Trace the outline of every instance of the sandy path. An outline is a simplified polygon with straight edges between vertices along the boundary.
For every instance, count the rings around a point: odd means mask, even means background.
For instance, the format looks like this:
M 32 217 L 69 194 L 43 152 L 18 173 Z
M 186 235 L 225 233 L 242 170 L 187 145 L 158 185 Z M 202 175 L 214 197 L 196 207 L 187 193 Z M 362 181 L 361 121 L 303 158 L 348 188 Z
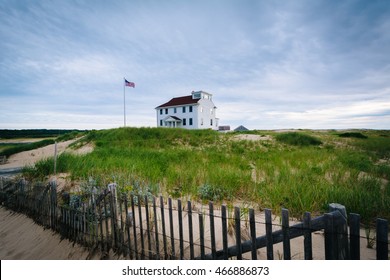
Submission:
M 62 260 L 73 259 L 77 260 L 90 258 L 89 252 L 82 247 L 67 240 L 61 240 L 60 236 L 52 231 L 44 228 L 34 223 L 34 221 L 26 216 L 6 209 L 4 207 L 0 207 L 0 260 Z
M 23 167 L 27 165 L 34 165 L 37 161 L 52 157 L 54 157 L 55 147 L 55 143 L 50 145 L 36 149 L 22 152 L 12 155 L 7 159 L 7 163 L 0 165 L 0 170 L 5 169 Z M 73 150 L 69 148 L 69 145 L 79 139 L 73 139 L 66 141 L 57 143 L 57 153 L 58 155 L 66 151 L 75 152 L 73 153 L 81 154 L 90 152 L 94 149 L 91 145 L 87 145 L 77 150 Z

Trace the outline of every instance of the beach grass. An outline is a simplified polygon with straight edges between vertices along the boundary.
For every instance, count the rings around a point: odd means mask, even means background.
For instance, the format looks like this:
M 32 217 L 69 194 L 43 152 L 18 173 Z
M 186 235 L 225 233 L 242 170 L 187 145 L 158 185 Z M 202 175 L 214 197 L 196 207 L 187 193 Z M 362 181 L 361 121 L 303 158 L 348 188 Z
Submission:
M 258 141 L 240 140 L 239 134 L 222 134 L 209 130 L 193 130 L 154 128 L 120 128 L 97 131 L 91 131 L 74 145 L 79 146 L 91 142 L 96 147 L 92 153 L 84 155 L 60 154 L 57 163 L 57 172 L 68 172 L 74 181 L 87 181 L 93 179 L 94 185 L 102 187 L 111 182 L 118 182 L 118 188 L 124 190 L 137 189 L 157 195 L 161 194 L 172 197 L 187 197 L 195 200 L 231 203 L 237 201 L 254 205 L 260 209 L 271 208 L 277 213 L 282 207 L 289 209 L 292 216 L 299 217 L 306 211 L 319 214 L 327 210 L 327 204 L 334 202 L 345 205 L 348 211 L 361 214 L 364 223 L 371 223 L 375 217 L 390 218 L 390 169 L 389 165 L 390 151 L 390 131 L 365 131 L 360 133 L 368 137 L 340 137 L 337 131 L 318 131 L 304 130 L 296 132 L 252 131 L 251 134 L 268 137 Z M 25 169 L 25 175 L 34 178 L 43 178 L 53 172 L 53 159 L 47 159 Z

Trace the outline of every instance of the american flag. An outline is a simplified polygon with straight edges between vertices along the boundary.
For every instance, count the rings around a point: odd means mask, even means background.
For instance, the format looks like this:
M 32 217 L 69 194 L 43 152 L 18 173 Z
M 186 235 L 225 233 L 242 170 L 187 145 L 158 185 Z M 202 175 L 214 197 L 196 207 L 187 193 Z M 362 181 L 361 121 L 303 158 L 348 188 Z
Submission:
M 135 83 L 134 82 L 130 82 L 125 79 L 125 86 L 131 87 L 135 88 Z

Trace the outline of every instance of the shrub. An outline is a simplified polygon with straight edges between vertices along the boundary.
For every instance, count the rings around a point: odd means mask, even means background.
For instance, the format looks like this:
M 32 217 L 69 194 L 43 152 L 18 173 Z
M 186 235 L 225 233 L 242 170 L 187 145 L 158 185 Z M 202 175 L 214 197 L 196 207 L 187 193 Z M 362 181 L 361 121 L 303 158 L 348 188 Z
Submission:
M 199 196 L 202 200 L 217 201 L 219 201 L 223 199 L 225 195 L 224 192 L 223 188 L 214 186 L 211 185 L 206 183 L 201 186 L 200 187 L 198 192 Z
M 276 140 L 283 143 L 296 146 L 302 146 L 319 145 L 323 143 L 318 139 L 312 136 L 301 133 L 294 132 L 290 132 L 288 133 L 284 133 L 276 135 Z
M 338 134 L 339 137 L 350 138 L 354 138 L 365 139 L 369 138 L 367 136 L 362 134 L 363 133 L 357 132 L 348 132 L 344 133 Z

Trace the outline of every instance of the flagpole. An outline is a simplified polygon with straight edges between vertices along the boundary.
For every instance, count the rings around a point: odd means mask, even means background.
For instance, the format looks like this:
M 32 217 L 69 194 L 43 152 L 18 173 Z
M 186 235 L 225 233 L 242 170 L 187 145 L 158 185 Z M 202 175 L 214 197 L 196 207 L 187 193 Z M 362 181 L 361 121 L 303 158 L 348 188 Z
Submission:
M 123 86 L 124 101 L 124 127 L 126 127 L 126 114 L 125 99 L 125 87 L 126 87 L 125 83 L 125 79 L 124 77 Z

